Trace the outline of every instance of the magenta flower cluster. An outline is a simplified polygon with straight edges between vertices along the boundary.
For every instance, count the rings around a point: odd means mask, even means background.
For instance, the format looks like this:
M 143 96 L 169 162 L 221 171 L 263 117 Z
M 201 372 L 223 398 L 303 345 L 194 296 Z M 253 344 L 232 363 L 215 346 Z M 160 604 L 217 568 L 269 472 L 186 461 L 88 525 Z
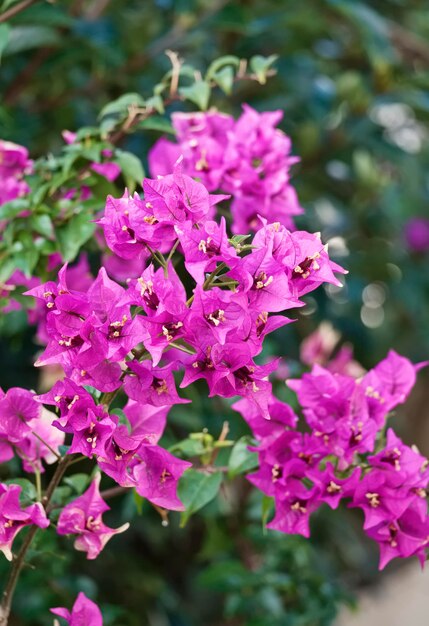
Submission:
M 384 437 L 387 416 L 397 405 L 404 402 L 415 382 L 417 368 L 406 359 L 391 351 L 386 359 L 359 379 L 343 374 L 337 374 L 317 365 L 300 379 L 286 381 L 296 393 L 308 428 L 307 432 L 298 432 L 295 428 L 298 418 L 291 410 L 277 402 L 270 404 L 270 422 L 245 399 L 238 401 L 234 406 L 249 424 L 258 442 L 259 470 L 247 477 L 251 483 L 275 500 L 276 514 L 267 527 L 289 533 L 297 533 L 308 537 L 310 533 L 309 521 L 312 513 L 325 503 L 333 509 L 337 508 L 341 500 L 350 499 L 349 506 L 362 509 L 365 517 L 364 528 L 368 535 L 379 543 L 381 555 L 380 568 L 384 567 L 392 558 L 416 555 L 424 562 L 425 550 L 429 543 L 429 519 L 427 511 L 426 491 L 429 481 L 429 463 L 417 450 L 405 445 L 389 428 L 386 443 Z
M 157 269 L 151 261 L 138 279 L 128 279 L 126 288 L 111 280 L 103 267 L 89 286 L 83 289 L 70 289 L 66 265 L 59 272 L 58 279 L 33 288 L 27 293 L 36 298 L 45 311 L 44 325 L 47 345 L 35 365 L 61 365 L 66 378 L 56 383 L 51 391 L 31 400 L 55 407 L 59 414 L 53 425 L 71 436 L 70 454 L 78 453 L 96 458 L 100 469 L 123 487 L 132 487 L 154 504 L 169 509 L 182 509 L 176 493 L 179 478 L 190 464 L 175 457 L 158 445 L 170 407 L 188 401 L 179 397 L 174 372 L 183 371 L 182 388 L 201 378 L 206 380 L 210 396 L 232 397 L 243 396 L 268 419 L 273 387 L 266 377 L 276 368 L 277 360 L 258 366 L 254 359 L 262 352 L 264 336 L 291 320 L 281 315 L 269 315 L 303 305 L 301 297 L 324 282 L 340 284 L 333 272 L 344 271 L 331 261 L 318 235 L 299 231 L 291 232 L 278 223 L 269 224 L 262 218 L 249 250 L 228 239 L 224 219 L 219 224 L 213 220 L 213 207 L 219 198 L 211 196 L 202 184 L 185 175 L 179 163 L 172 174 L 156 180 L 146 179 L 143 184 L 144 198 L 126 195 L 120 199 L 108 198 L 105 212 L 100 221 L 108 244 L 116 254 L 125 259 L 150 256 L 162 265 Z M 88 385 L 104 393 L 113 393 L 121 387 L 129 400 L 123 408 L 129 428 L 102 403 L 98 404 L 83 385 Z M 187 293 L 170 260 L 159 255 L 176 249 L 183 255 L 185 267 L 194 286 L 192 293 Z
M 172 122 L 177 138 L 177 144 L 161 138 L 149 153 L 149 162 L 152 175 L 164 175 L 170 173 L 176 160 L 183 155 L 185 173 L 202 181 L 209 191 L 220 190 L 232 195 L 231 212 L 233 233 L 244 233 L 257 230 L 259 226 L 259 215 L 273 222 L 277 221 L 288 228 L 293 226 L 292 218 L 302 212 L 295 190 L 290 183 L 290 167 L 300 159 L 291 155 L 291 142 L 288 136 L 276 127 L 283 117 L 283 111 L 276 111 L 259 113 L 247 105 L 243 105 L 243 114 L 236 121 L 232 116 L 214 111 L 195 113 L 176 113 L 172 115 Z

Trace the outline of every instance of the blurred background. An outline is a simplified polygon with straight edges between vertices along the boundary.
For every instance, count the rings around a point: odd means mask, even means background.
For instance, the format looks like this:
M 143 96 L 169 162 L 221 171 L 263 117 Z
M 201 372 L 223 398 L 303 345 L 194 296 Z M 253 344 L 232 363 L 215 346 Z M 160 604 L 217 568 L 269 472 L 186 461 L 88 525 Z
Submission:
M 93 124 L 101 107 L 126 92 L 148 93 L 170 66 L 164 51 L 169 48 L 203 71 L 219 55 L 278 55 L 277 73 L 264 87 L 252 82 L 240 83 L 229 100 L 219 95 L 219 107 L 238 116 L 243 101 L 260 110 L 284 109 L 282 128 L 289 135 L 300 161 L 295 167 L 293 180 L 306 213 L 297 220 L 298 227 L 321 232 L 334 258 L 350 271 L 342 289 L 329 286 L 307 299 L 308 305 L 295 324 L 279 331 L 269 349 L 285 356 L 291 371 L 299 358 L 300 341 L 328 320 L 365 368 L 371 368 L 391 347 L 415 361 L 428 359 L 429 349 L 429 62 L 429 10 L 424 0 L 309 0 L 299 3 L 292 0 L 66 0 L 56 3 L 38 2 L 11 20 L 12 31 L 0 65 L 0 137 L 28 146 L 33 157 L 58 150 L 62 144 L 61 131 Z M 243 482 L 204 509 L 183 531 L 173 518 L 167 533 L 155 512 L 144 507 L 142 513 L 128 495 L 116 504 L 111 522 L 133 519 L 132 530 L 116 539 L 96 562 L 87 564 L 82 555 L 60 549 L 51 537 L 48 556 L 40 554 L 40 568 L 26 572 L 19 593 L 14 626 L 48 624 L 45 607 L 69 603 L 79 588 L 101 601 L 107 626 L 268 626 L 321 626 L 332 624 L 339 606 L 352 600 L 363 586 L 379 584 L 376 548 L 364 541 L 360 518 L 346 512 L 323 511 L 315 516 L 311 541 L 261 531 L 261 499 Z M 0 321 L 1 385 L 37 386 L 31 366 L 36 347 L 19 313 Z M 424 453 L 429 454 L 429 375 L 423 371 L 408 404 L 394 418 L 394 426 L 407 443 L 416 442 Z M 199 430 L 210 420 L 215 432 L 223 422 L 222 408 L 207 404 L 201 395 L 199 414 L 173 416 L 180 428 Z M 150 131 L 127 138 L 123 146 L 143 159 L 159 133 Z M 40 578 L 49 560 L 52 580 L 41 588 Z M 394 563 L 382 577 L 403 575 Z M 236 424 L 236 437 L 245 432 L 244 426 Z M 0 575 L 7 571 L 0 561 Z

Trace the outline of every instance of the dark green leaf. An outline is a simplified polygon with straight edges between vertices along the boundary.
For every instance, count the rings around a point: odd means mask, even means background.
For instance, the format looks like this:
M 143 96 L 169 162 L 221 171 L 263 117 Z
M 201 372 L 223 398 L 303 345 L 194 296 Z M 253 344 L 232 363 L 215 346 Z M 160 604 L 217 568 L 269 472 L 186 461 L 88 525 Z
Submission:
M 39 26 L 18 26 L 11 29 L 8 42 L 4 50 L 4 55 L 10 55 L 27 50 L 29 50 L 46 46 L 56 46 L 61 44 L 62 40 L 57 31 L 53 28 L 41 25 Z
M 130 152 L 128 152 L 117 150 L 115 156 L 115 160 L 121 168 L 122 173 L 126 181 L 127 186 L 131 192 L 135 190 L 136 183 L 141 184 L 145 175 L 142 163 L 139 158 Z
M 183 527 L 194 513 L 203 507 L 216 497 L 222 482 L 222 472 L 206 473 L 192 469 L 188 469 L 181 478 L 178 488 L 178 496 L 184 505 L 186 510 L 181 515 L 181 526 Z
M 211 89 L 209 83 L 205 81 L 197 81 L 190 86 L 186 87 L 181 87 L 178 92 L 185 98 L 189 100 L 198 106 L 203 111 L 207 110 L 211 92 Z
M 232 93 L 232 89 L 234 81 L 234 70 L 230 67 L 225 67 L 220 70 L 213 75 L 213 79 L 219 87 L 223 90 L 225 94 L 229 95 Z
M 10 32 L 10 26 L 6 23 L 2 23 L 4 24 L 0 24 L 0 61 L 1 63 L 1 58 L 4 50 L 9 40 Z
M 13 479 L 9 479 L 3 482 L 9 485 L 19 485 L 22 489 L 20 496 L 20 500 L 22 505 L 27 505 L 37 499 L 37 493 L 34 484 L 27 479 L 23 478 L 15 478 Z
M 202 441 L 188 438 L 174 445 L 170 449 L 170 451 L 175 454 L 178 452 L 182 452 L 186 457 L 200 456 L 206 452 L 206 449 Z
M 69 220 L 66 224 L 61 226 L 56 229 L 56 234 L 60 250 L 64 260 L 68 262 L 74 260 L 84 243 L 86 243 L 93 235 L 95 228 L 95 224 L 91 222 L 89 216 L 85 213 L 80 213 Z
M 215 77 L 225 66 L 234 66 L 238 68 L 240 64 L 240 60 L 239 57 L 232 55 L 225 55 L 218 58 L 210 64 L 206 74 L 206 80 L 216 79 Z M 233 72 L 232 68 L 230 67 L 229 68 Z
M 139 128 L 147 130 L 153 130 L 174 135 L 175 135 L 174 129 L 170 122 L 165 118 L 157 116 L 151 116 L 146 119 L 139 122 L 138 127 Z
M 35 214 L 31 216 L 30 221 L 31 227 L 38 233 L 48 238 L 53 238 L 54 234 L 53 226 L 51 218 L 46 214 Z
M 29 208 L 30 204 L 28 199 L 24 198 L 19 198 L 5 203 L 0 206 L 0 219 L 10 219 L 16 217 L 20 213 L 25 210 Z
M 63 479 L 64 483 L 72 488 L 78 495 L 82 494 L 88 485 L 91 478 L 86 474 L 82 473 L 78 473 L 71 476 L 68 476 Z
M 116 116 L 127 116 L 129 107 L 143 107 L 145 103 L 144 99 L 137 93 L 128 93 L 115 100 L 104 106 L 99 115 L 99 119 L 102 119 L 104 117 L 113 115 Z
M 228 475 L 232 478 L 238 475 L 243 474 L 258 467 L 258 456 L 256 452 L 249 451 L 247 446 L 251 443 L 249 437 L 245 436 L 238 440 L 231 452 L 228 466 L 229 470 Z

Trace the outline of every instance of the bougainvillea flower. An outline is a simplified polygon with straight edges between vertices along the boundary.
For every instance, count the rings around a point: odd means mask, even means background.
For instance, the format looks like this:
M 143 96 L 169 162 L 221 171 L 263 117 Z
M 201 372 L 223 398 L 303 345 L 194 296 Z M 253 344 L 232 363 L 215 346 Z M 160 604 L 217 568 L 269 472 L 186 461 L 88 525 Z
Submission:
M 28 422 L 31 432 L 24 437 L 16 448 L 18 454 L 22 459 L 23 467 L 26 472 L 33 472 L 37 470 L 43 473 L 44 469 L 42 462 L 43 461 L 47 464 L 52 464 L 58 460 L 59 454 L 59 446 L 64 445 L 65 434 L 53 426 L 54 421 L 56 421 L 56 415 L 43 407 L 40 416 Z
M 117 423 L 117 416 L 113 414 L 111 416 L 106 413 L 102 405 L 98 405 L 94 410 L 89 408 L 85 415 L 74 415 L 67 424 L 73 428 L 73 437 L 71 445 L 68 451 L 69 454 L 79 453 L 89 457 L 96 456 L 105 456 L 105 447 L 116 427 Z
M 387 520 L 376 526 L 372 527 L 365 532 L 379 544 L 380 552 L 380 556 L 379 569 L 382 570 L 394 557 L 407 558 L 414 555 L 418 557 L 423 568 L 426 560 L 425 550 L 429 543 L 429 517 L 421 518 L 412 508 L 408 508 L 398 519 L 392 520 Z
M 10 562 L 12 559 L 12 544 L 15 537 L 24 526 L 32 525 L 36 525 L 42 528 L 46 528 L 50 525 L 44 509 L 40 503 L 35 503 L 23 509 L 20 503 L 19 498 L 22 488 L 20 485 L 0 483 L 0 549 Z
M 176 390 L 174 378 L 172 372 L 174 368 L 174 363 L 167 364 L 165 367 L 155 367 L 148 361 L 143 361 L 142 363 L 130 362 L 129 367 L 134 374 L 126 376 L 124 382 L 124 388 L 129 398 L 142 403 L 150 404 L 154 406 L 170 406 L 176 404 L 187 403 L 191 401 L 179 397 Z
M 59 535 L 78 535 L 73 545 L 77 550 L 87 552 L 87 559 L 95 559 L 113 535 L 123 532 L 129 528 L 129 522 L 116 529 L 113 529 L 105 525 L 102 519 L 102 515 L 110 508 L 102 498 L 99 491 L 99 486 L 102 475 L 98 474 L 92 482 L 90 486 L 84 494 L 71 502 L 64 507 L 61 512 L 58 520 L 57 531 Z
M 143 445 L 139 453 L 140 461 L 133 469 L 136 492 L 146 498 L 152 503 L 169 510 L 184 510 L 184 506 L 177 496 L 177 488 L 178 482 L 184 471 L 193 465 L 192 464 L 177 458 L 161 447 L 154 445 Z
M 0 414 L 1 418 L 0 425 L 0 438 L 7 438 L 9 442 L 19 444 L 22 438 L 31 431 L 29 424 L 31 420 L 36 419 L 40 416 L 41 410 L 40 404 L 36 401 L 32 392 L 18 387 L 12 387 L 0 399 Z
M 399 437 L 398 438 L 391 428 L 387 432 L 387 438 L 386 447 L 375 455 L 368 458 L 369 463 L 373 467 L 386 470 L 389 474 L 389 484 L 399 486 L 406 484 L 415 489 L 421 489 L 425 488 L 429 481 L 429 465 L 428 461 L 424 456 L 420 454 L 415 446 L 411 448 L 403 443 Z
M 99 608 L 95 603 L 85 596 L 84 592 L 80 592 L 72 608 L 71 613 L 68 609 L 59 607 L 50 609 L 52 613 L 66 620 L 69 626 L 103 626 L 102 614 Z
M 308 489 L 299 481 L 291 481 L 286 491 L 281 499 L 276 499 L 276 511 L 275 516 L 272 521 L 267 524 L 267 528 L 291 534 L 299 534 L 309 538 L 310 533 L 309 522 L 311 513 L 318 508 L 320 504 L 318 496 L 319 490 L 315 487 Z
M 200 284 L 204 283 L 205 274 L 213 271 L 218 263 L 224 262 L 231 269 L 237 262 L 237 254 L 235 248 L 229 243 L 226 228 L 225 218 L 222 217 L 219 225 L 213 221 L 207 221 L 197 229 L 193 226 L 192 222 L 188 221 L 174 228 L 177 234 L 182 247 L 185 260 L 185 266 L 187 270 L 197 283 Z

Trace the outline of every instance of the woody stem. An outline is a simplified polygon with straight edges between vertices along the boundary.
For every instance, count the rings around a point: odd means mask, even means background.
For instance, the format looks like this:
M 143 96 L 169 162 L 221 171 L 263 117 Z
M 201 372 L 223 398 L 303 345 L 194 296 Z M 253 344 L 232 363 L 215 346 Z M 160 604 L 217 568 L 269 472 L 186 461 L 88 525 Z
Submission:
M 30 547 L 37 532 L 38 528 L 35 524 L 29 530 L 13 563 L 7 583 L 5 588 L 0 606 L 0 626 L 7 626 L 9 619 L 13 597 L 18 580 L 20 574 L 24 564 L 27 552 Z M 65 472 L 71 461 L 72 456 L 65 456 L 60 459 L 50 482 L 42 499 L 42 504 L 46 509 L 52 498 L 56 488 L 59 484 Z

